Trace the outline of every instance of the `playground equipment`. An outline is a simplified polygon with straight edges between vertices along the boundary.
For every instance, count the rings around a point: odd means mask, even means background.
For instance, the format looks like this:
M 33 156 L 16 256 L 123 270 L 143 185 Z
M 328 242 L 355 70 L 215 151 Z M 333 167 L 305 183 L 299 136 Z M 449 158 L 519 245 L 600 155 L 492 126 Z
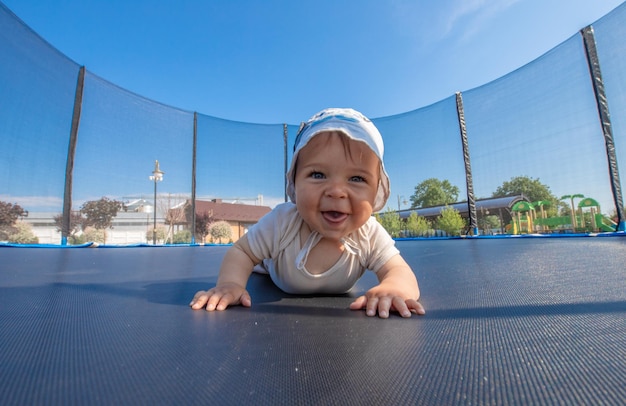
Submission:
M 511 209 L 513 214 L 511 223 L 507 228 L 508 232 L 515 235 L 520 234 L 543 232 L 562 232 L 566 231 L 583 232 L 613 232 L 617 230 L 617 223 L 601 213 L 599 204 L 595 199 L 587 197 L 582 199 L 578 204 L 575 210 L 573 205 L 570 211 L 570 216 L 556 216 L 548 217 L 544 207 L 551 204 L 547 201 L 539 201 L 534 203 L 523 201 L 517 202 Z M 563 196 L 563 198 L 571 199 L 572 204 L 574 197 L 582 197 L 582 195 Z M 540 208 L 540 216 L 538 217 L 536 212 L 536 208 Z M 586 211 L 583 209 L 590 209 Z
M 589 208 L 590 216 L 592 224 L 591 225 L 592 229 L 602 231 L 607 231 L 611 232 L 617 230 L 617 224 L 609 218 L 600 213 L 600 207 L 599 203 L 595 200 L 591 198 L 585 198 L 579 202 L 578 206 L 582 215 L 583 212 L 583 208 Z
M 523 201 L 519 201 L 511 209 L 514 214 L 512 217 L 512 226 L 511 228 L 512 234 L 533 233 L 533 220 L 535 216 L 535 211 L 534 206 L 531 202 Z

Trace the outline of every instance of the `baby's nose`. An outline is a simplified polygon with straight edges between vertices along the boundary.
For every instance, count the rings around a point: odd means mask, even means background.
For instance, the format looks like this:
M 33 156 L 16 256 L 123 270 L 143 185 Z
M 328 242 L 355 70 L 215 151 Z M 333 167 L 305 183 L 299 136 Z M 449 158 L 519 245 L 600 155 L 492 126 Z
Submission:
M 347 195 L 346 188 L 344 183 L 339 181 L 333 181 L 331 182 L 330 182 L 326 190 L 326 194 L 328 197 L 335 198 L 345 198 Z

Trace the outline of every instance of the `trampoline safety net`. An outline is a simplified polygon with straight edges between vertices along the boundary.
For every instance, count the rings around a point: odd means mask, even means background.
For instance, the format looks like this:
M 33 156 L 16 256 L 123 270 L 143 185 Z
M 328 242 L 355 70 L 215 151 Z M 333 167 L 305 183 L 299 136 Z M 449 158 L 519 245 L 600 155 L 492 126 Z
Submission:
M 154 224 L 170 236 L 185 230 L 196 239 L 197 218 L 184 209 L 210 200 L 270 207 L 285 201 L 285 171 L 299 123 L 260 124 L 231 121 L 168 106 L 122 89 L 85 69 L 47 43 L 0 2 L 0 176 L 0 211 L 18 218 L 16 223 L 1 224 L 0 241 L 51 244 L 77 244 L 86 238 L 96 240 L 98 230 L 81 239 L 74 219 L 89 202 L 120 202 L 113 229 L 106 229 L 106 243 L 127 244 L 150 242 Z M 385 165 L 392 181 L 387 211 L 407 209 L 416 185 L 429 179 L 445 180 L 460 190 L 458 201 L 472 202 L 498 196 L 506 182 L 522 179 L 541 182 L 556 197 L 551 210 L 567 213 L 570 202 L 591 201 L 594 209 L 615 231 L 625 231 L 620 178 L 626 177 L 626 35 L 626 3 L 622 5 L 532 62 L 494 81 L 407 113 L 373 119 L 385 138 Z M 470 222 L 489 214 L 470 204 Z M 150 179 L 157 159 L 163 180 Z M 180 215 L 176 220 L 171 217 L 176 209 Z

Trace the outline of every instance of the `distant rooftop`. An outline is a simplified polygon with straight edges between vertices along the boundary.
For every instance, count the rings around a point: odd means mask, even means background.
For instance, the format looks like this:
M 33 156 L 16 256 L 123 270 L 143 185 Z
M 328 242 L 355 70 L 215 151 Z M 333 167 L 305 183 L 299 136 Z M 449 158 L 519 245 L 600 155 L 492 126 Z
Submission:
M 402 210 L 398 211 L 401 218 L 408 218 L 412 212 L 417 212 L 418 215 L 422 217 L 437 217 L 445 207 L 449 207 L 458 211 L 461 216 L 466 217 L 468 216 L 468 202 L 466 201 L 445 205 L 435 206 L 423 208 Z M 517 196 L 512 196 L 484 199 L 476 200 L 475 202 L 477 211 L 484 210 L 506 209 L 510 211 L 514 204 L 520 201 L 529 201 L 524 195 L 515 195 Z
M 256 222 L 263 216 L 271 211 L 271 207 L 233 203 L 225 203 L 220 199 L 215 199 L 211 201 L 206 201 L 196 200 L 196 214 L 210 213 L 216 220 L 246 222 Z

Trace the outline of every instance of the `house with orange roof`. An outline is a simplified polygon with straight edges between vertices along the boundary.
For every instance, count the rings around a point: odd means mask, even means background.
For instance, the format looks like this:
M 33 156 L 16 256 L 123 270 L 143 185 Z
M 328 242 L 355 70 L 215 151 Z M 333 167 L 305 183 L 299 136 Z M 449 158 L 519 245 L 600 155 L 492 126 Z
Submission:
M 232 243 L 240 238 L 247 232 L 248 228 L 257 223 L 261 217 L 270 212 L 271 208 L 267 206 L 252 205 L 236 203 L 226 203 L 219 199 L 215 199 L 208 201 L 200 200 L 196 200 L 196 218 L 207 216 L 212 223 L 220 221 L 225 221 L 230 225 L 232 233 Z M 182 219 L 175 224 L 181 225 L 188 230 L 190 226 L 184 216 L 178 216 Z M 208 242 L 211 236 L 206 236 L 204 242 Z M 201 236 L 196 235 L 197 242 L 200 242 Z M 181 207 L 171 210 L 185 210 Z M 187 201 L 185 206 L 189 205 L 191 201 Z

